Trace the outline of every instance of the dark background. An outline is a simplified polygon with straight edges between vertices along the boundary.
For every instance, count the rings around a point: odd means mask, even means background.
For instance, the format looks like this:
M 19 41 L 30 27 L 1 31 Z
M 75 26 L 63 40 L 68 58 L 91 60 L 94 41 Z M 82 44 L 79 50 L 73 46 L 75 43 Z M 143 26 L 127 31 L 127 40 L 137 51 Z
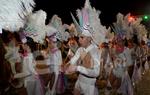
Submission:
M 111 23 L 116 21 L 116 14 L 119 12 L 125 15 L 128 13 L 131 13 L 131 15 L 136 16 L 141 16 L 146 14 L 149 15 L 150 13 L 150 0 L 90 0 L 92 6 L 101 11 L 100 17 L 101 21 L 102 24 L 106 25 L 110 25 Z M 35 0 L 36 5 L 35 10 L 35 11 L 41 9 L 47 12 L 47 21 L 55 14 L 62 18 L 63 23 L 65 23 L 70 24 L 72 21 L 70 14 L 71 11 L 74 15 L 76 15 L 76 11 L 79 7 L 81 9 L 84 5 L 85 0 Z

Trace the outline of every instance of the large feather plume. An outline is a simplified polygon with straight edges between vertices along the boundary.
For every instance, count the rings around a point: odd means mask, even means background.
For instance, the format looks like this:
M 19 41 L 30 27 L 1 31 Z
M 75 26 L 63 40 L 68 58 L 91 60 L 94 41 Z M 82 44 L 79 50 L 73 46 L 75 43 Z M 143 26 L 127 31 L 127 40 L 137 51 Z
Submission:
M 57 29 L 58 30 L 56 34 L 57 39 L 59 39 L 61 41 L 67 41 L 70 36 L 68 32 L 64 31 L 69 27 L 67 24 L 63 24 L 61 18 L 56 15 L 54 15 L 49 23 L 49 25 L 50 25 Z
M 112 28 L 115 33 L 116 37 L 120 39 L 122 39 L 125 35 L 126 29 L 125 31 L 124 24 L 124 16 L 120 13 L 118 13 L 116 17 L 117 17 L 117 19 L 116 23 L 113 23 L 113 27 Z
M 78 16 L 79 18 L 79 20 L 80 26 L 77 21 L 71 12 L 71 16 L 73 20 L 75 27 L 77 31 L 77 35 L 81 33 L 82 31 L 81 27 L 83 27 L 83 23 L 81 22 L 83 22 L 80 18 L 80 16 L 83 17 L 81 16 L 83 15 Z M 80 11 L 81 10 L 76 10 L 79 11 Z M 79 13 L 80 13 L 81 12 L 79 12 Z
M 96 10 L 96 9 L 91 7 L 89 0 L 86 0 L 84 7 L 85 8 L 80 9 L 82 10 L 78 9 L 77 12 L 77 14 L 80 24 L 81 27 L 88 26 L 89 26 L 90 31 L 92 35 L 92 37 L 95 43 L 98 45 L 101 43 L 106 41 L 106 32 L 108 31 L 105 26 L 102 25 L 100 21 L 99 14 L 100 16 L 100 11 Z
M 148 32 L 144 25 L 142 24 L 141 23 L 142 19 L 140 18 L 137 19 L 133 22 L 131 24 L 133 30 L 133 34 L 136 35 L 137 35 L 138 41 L 141 42 L 141 40 L 147 41 L 147 32 Z
M 147 32 L 147 31 L 144 25 L 141 24 L 142 19 L 141 18 L 137 18 L 131 21 L 129 21 L 129 17 L 131 16 L 129 12 L 126 16 L 122 15 L 124 14 L 118 13 L 116 17 L 117 17 L 117 20 L 114 24 L 113 22 L 113 26 L 112 28 L 115 33 L 115 37 L 118 39 L 123 39 L 125 38 L 130 39 L 134 36 L 132 35 L 136 35 L 138 36 L 138 40 L 141 41 L 145 36 Z
M 39 43 L 43 43 L 44 39 L 45 39 L 46 33 L 48 30 L 48 29 L 45 24 L 46 17 L 47 15 L 45 11 L 41 10 L 37 11 L 29 16 L 28 15 L 28 19 L 24 30 L 26 36 L 28 36 L 32 38 L 35 42 Z
M 4 29 L 12 31 L 18 31 L 19 29 L 19 28 L 23 27 L 26 21 L 26 19 L 25 21 L 27 15 L 31 13 L 35 4 L 33 0 L 0 0 L 0 7 L 1 5 L 0 12 L 0 26 Z
M 115 33 L 115 37 L 118 39 L 122 39 L 127 38 L 128 39 L 132 38 L 133 34 L 132 31 L 132 27 L 130 26 L 130 22 L 128 20 L 128 16 L 129 18 L 130 14 L 125 15 L 127 16 L 122 15 L 124 14 L 118 13 L 116 17 L 117 19 L 117 20 L 114 24 L 113 22 L 113 27 L 112 28 Z
M 58 30 L 50 25 L 46 25 L 47 31 L 46 32 L 46 36 L 49 36 L 47 37 L 54 35 L 58 32 Z

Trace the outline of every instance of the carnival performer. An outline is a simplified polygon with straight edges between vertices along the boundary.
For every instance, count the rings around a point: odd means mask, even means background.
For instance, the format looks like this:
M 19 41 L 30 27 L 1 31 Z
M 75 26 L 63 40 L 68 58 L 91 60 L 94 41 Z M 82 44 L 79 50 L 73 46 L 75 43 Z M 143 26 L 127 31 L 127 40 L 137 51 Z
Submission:
M 48 37 L 48 41 L 49 55 L 50 61 L 49 59 L 50 63 L 49 61 L 51 73 L 55 72 L 53 73 L 55 73 L 55 78 L 53 86 L 52 85 L 51 95 L 55 95 L 56 93 L 56 88 L 58 77 L 59 74 L 61 70 L 62 58 L 61 51 L 58 49 L 57 44 L 57 40 L 55 36 L 56 35 L 53 35 Z
M 99 59 L 100 61 L 99 57 L 100 59 L 99 51 L 97 47 L 91 43 L 92 40 L 90 32 L 87 30 L 86 30 L 80 35 L 79 42 L 81 46 L 76 52 L 74 56 L 71 59 L 69 63 L 71 64 L 68 69 L 68 72 L 73 72 L 78 71 L 80 73 L 77 81 L 75 85 L 74 95 L 78 95 L 82 94 L 87 95 L 96 95 L 94 94 L 95 92 L 95 87 L 96 77 L 100 76 L 99 75 L 100 65 Z M 77 63 L 77 62 L 79 59 L 83 61 L 81 63 Z
M 38 74 L 35 69 L 36 62 L 33 55 L 34 48 L 33 48 L 35 45 L 33 39 L 29 37 L 27 37 L 27 42 L 23 44 L 23 49 L 25 52 L 23 53 L 25 53 L 23 57 L 23 69 L 22 74 L 25 75 L 24 84 L 27 90 L 28 95 L 42 95 L 44 94 L 40 78 L 39 78 Z
M 67 69 L 66 72 L 67 73 L 79 72 L 79 75 L 75 85 L 74 91 L 74 95 L 98 95 L 98 91 L 96 91 L 97 87 L 95 86 L 96 80 L 97 77 L 100 76 L 100 70 L 101 66 L 100 63 L 101 57 L 101 53 L 98 48 L 99 44 L 105 42 L 105 35 L 108 30 L 103 26 L 101 25 L 99 17 L 99 11 L 97 11 L 93 8 L 91 6 L 89 0 L 86 0 L 84 8 L 81 9 L 83 10 L 77 10 L 77 15 L 79 19 L 80 27 L 73 15 L 71 14 L 73 20 L 77 30 L 79 33 L 79 44 L 80 46 L 77 50 L 75 54 L 68 63 L 70 64 Z
M 63 43 L 64 41 L 66 42 L 70 36 L 68 32 L 66 31 L 67 27 L 67 25 L 62 23 L 61 18 L 56 15 L 54 15 L 51 19 L 48 25 L 46 26 L 50 28 L 51 27 L 51 30 L 46 34 L 48 39 L 48 43 L 49 55 L 50 62 L 49 62 L 51 70 L 55 73 L 55 78 L 53 86 L 51 90 L 51 95 L 60 94 L 64 93 L 65 89 L 64 85 L 60 85 L 64 83 L 64 74 L 62 69 L 61 68 L 63 62 L 62 59 L 62 54 L 63 50 L 62 52 L 60 51 L 58 43 L 61 42 Z M 53 26 L 54 29 L 52 29 Z

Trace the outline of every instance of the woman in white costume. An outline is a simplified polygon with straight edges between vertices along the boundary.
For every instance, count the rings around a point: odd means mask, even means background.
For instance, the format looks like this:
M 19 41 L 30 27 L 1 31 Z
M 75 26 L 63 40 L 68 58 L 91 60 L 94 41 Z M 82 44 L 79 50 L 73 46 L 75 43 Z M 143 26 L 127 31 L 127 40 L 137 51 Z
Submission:
M 57 40 L 55 36 L 56 35 L 51 35 L 53 36 L 49 36 L 48 39 L 48 43 L 49 55 L 48 53 L 49 57 L 49 63 L 48 63 L 50 66 L 50 70 L 52 74 L 54 71 L 55 77 L 55 78 L 51 91 L 51 95 L 55 95 L 57 93 L 56 88 L 58 77 L 59 74 L 61 70 L 62 59 L 62 55 L 60 50 L 58 49 L 57 44 Z
M 38 74 L 35 69 L 35 64 L 36 66 L 35 60 L 33 56 L 33 50 L 32 50 L 35 44 L 34 44 L 32 39 L 28 37 L 27 43 L 23 44 L 23 48 L 26 53 L 23 57 L 23 69 L 22 74 L 23 74 L 25 75 L 24 84 L 27 90 L 28 95 L 43 95 L 43 90 L 40 78 L 39 78 Z

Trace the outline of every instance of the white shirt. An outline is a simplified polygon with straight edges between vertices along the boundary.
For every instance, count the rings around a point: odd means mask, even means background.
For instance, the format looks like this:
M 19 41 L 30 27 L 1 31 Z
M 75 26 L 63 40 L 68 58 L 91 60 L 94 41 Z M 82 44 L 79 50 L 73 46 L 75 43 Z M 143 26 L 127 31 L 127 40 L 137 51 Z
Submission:
M 81 47 L 78 49 L 73 57 L 72 59 L 71 57 L 70 64 L 77 64 L 78 59 L 80 58 L 81 52 L 85 51 L 86 53 L 89 52 L 94 62 L 92 63 L 94 63 L 93 68 L 88 69 L 90 68 L 86 68 L 82 66 L 77 66 L 77 71 L 79 71 L 81 73 L 91 77 L 95 77 L 99 76 L 100 66 L 100 56 L 101 58 L 100 53 L 97 47 L 94 47 L 96 46 L 92 44 L 90 45 L 86 48 Z
M 48 61 L 50 61 L 46 64 L 51 65 L 56 65 L 54 66 L 59 65 L 63 64 L 62 63 L 62 58 L 61 51 L 59 49 L 53 53 L 50 53 L 49 56 L 48 60 L 49 59 Z
M 14 78 L 20 78 L 25 77 L 29 75 L 34 75 L 38 73 L 35 71 L 35 65 L 36 65 L 34 60 L 33 55 L 34 54 L 30 53 L 28 55 L 23 58 L 23 69 L 21 73 L 18 73 L 14 75 Z
M 35 70 L 35 64 L 36 66 L 32 53 L 29 53 L 28 55 L 23 58 L 23 72 L 27 74 L 37 74 L 37 72 Z

